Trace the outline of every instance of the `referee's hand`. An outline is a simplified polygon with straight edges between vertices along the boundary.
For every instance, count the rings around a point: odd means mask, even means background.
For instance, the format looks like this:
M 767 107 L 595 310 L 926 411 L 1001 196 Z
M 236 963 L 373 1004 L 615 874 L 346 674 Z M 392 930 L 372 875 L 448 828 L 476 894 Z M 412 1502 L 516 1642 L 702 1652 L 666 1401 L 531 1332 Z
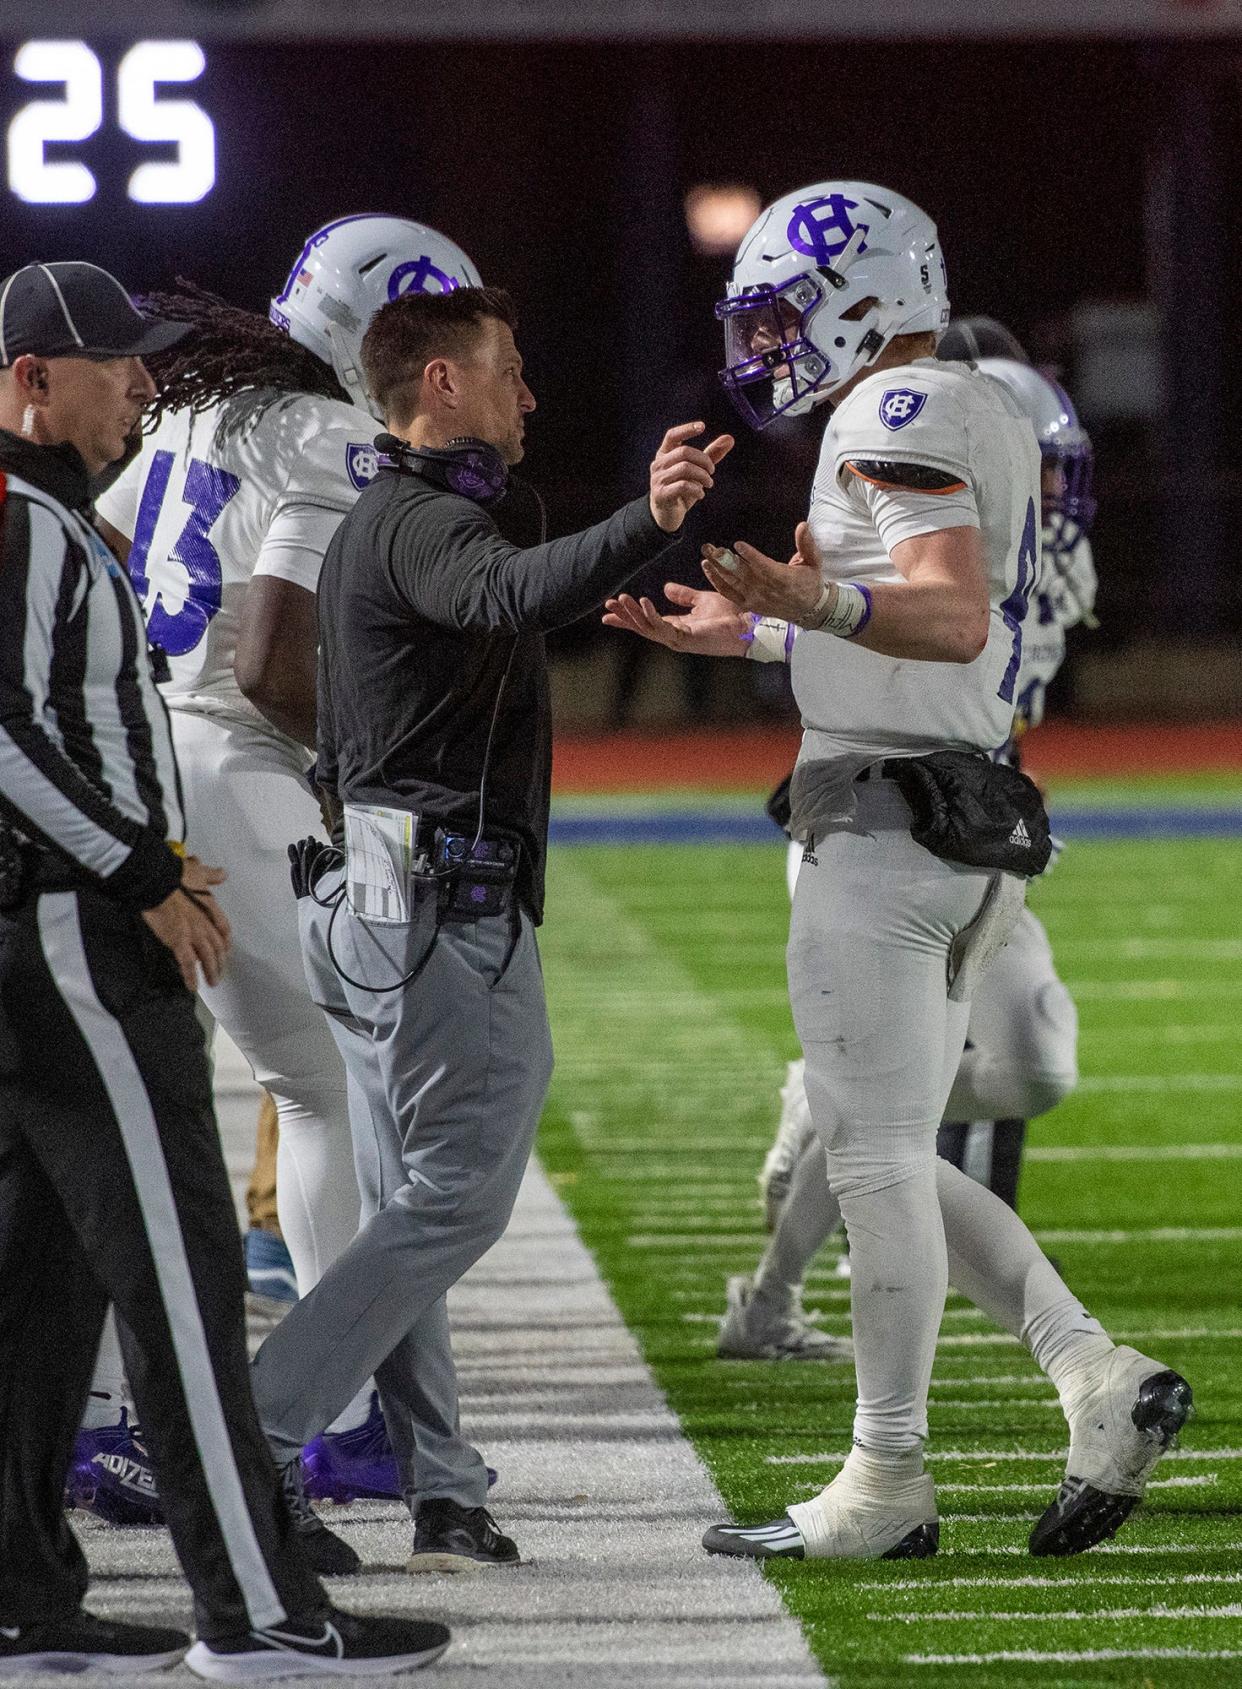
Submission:
M 143 918 L 156 936 L 173 954 L 188 990 L 195 993 L 198 988 L 198 969 L 201 965 L 205 983 L 213 986 L 219 981 L 231 938 L 228 922 L 210 890 L 228 877 L 224 869 L 206 866 L 193 855 L 183 859 L 181 886 L 161 903 L 143 913 Z
M 731 435 L 719 435 L 703 449 L 687 443 L 695 436 L 705 431 L 703 422 L 691 422 L 668 429 L 650 467 L 649 507 L 656 524 L 667 533 L 677 533 L 693 504 L 704 498 L 713 485 L 716 468 L 736 443 Z

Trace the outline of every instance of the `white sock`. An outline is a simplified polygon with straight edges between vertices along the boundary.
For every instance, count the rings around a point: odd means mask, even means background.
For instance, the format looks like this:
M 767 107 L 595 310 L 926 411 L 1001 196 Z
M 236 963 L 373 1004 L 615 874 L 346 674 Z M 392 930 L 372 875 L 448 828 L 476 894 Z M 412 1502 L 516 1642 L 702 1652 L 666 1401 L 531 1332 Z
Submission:
M 102 1332 L 88 1399 L 82 1422 L 85 1429 L 94 1429 L 119 1423 L 121 1408 L 130 1406 L 131 1402 L 116 1326 L 114 1309 L 109 1305 Z
M 949 1256 L 949 1279 L 956 1289 L 1027 1346 L 1035 1360 L 1064 1398 L 1066 1381 L 1105 1358 L 1114 1346 L 1102 1327 L 1068 1288 L 1038 1246 L 1027 1226 L 1001 1199 L 944 1161 L 937 1161 L 937 1184 Z
M 797 1162 L 788 1196 L 754 1278 L 755 1293 L 786 1307 L 799 1293 L 809 1265 L 841 1218 L 841 1209 L 828 1188 L 825 1152 L 817 1138 L 808 1147 Z

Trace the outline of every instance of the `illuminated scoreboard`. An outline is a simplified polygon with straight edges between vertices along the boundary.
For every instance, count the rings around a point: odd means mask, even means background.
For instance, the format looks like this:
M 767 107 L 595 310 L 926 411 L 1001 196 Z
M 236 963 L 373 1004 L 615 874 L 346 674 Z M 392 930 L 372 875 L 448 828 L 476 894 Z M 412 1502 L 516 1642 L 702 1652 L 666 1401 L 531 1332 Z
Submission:
M 186 40 L 142 40 L 106 60 L 84 40 L 29 40 L 18 45 L 4 74 L 2 111 L 5 123 L 5 170 L 9 193 L 30 205 L 83 205 L 102 193 L 149 205 L 193 204 L 210 196 L 216 180 L 216 136 L 214 122 L 196 94 L 206 71 L 206 56 L 198 43 Z M 132 143 L 113 180 L 105 180 L 97 158 L 115 161 L 118 148 L 93 145 L 110 130 Z

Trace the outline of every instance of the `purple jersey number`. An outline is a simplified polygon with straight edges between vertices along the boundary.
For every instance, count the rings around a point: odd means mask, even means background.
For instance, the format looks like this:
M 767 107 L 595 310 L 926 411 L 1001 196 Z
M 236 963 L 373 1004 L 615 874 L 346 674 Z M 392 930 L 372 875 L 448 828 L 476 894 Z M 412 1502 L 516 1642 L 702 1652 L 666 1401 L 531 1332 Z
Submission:
M 174 657 L 190 652 L 199 644 L 209 623 L 221 608 L 222 570 L 219 556 L 207 535 L 241 485 L 239 477 L 196 458 L 189 463 L 182 492 L 182 502 L 190 507 L 190 515 L 167 557 L 183 566 L 188 578 L 188 590 L 179 610 L 168 611 L 159 592 L 151 600 L 148 567 L 150 549 L 175 462 L 173 452 L 161 450 L 154 452 L 138 510 L 128 567 L 134 587 L 143 603 L 150 643 Z
M 1015 685 L 1021 664 L 1023 625 L 1028 609 L 1029 599 L 1037 578 L 1038 540 L 1034 500 L 1028 500 L 1026 518 L 1018 552 L 1016 583 L 1013 589 L 1000 606 L 1003 618 L 1013 637 L 1012 653 L 997 694 L 1003 702 L 1013 703 Z

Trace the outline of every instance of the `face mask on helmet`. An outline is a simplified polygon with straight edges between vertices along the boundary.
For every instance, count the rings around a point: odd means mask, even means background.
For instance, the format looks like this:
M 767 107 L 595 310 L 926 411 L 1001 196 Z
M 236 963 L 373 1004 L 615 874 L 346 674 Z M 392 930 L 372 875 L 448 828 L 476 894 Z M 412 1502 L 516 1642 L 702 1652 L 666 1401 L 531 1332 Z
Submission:
M 331 367 L 352 401 L 383 421 L 366 390 L 360 359 L 362 337 L 379 307 L 409 291 L 437 293 L 481 284 L 479 273 L 463 250 L 438 232 L 410 220 L 362 213 L 332 222 L 311 236 L 296 259 L 282 291 L 271 301 L 270 320 Z
M 1089 435 L 1080 422 L 1072 400 L 1060 384 L 1031 365 L 1007 358 L 979 358 L 977 368 L 1005 386 L 1032 423 L 1041 452 L 1041 481 L 1043 493 L 1043 543 L 1054 564 L 1069 559 L 1089 531 L 1096 511 L 1096 501 L 1092 494 L 1093 450 Z
M 938 332 L 949 317 L 945 277 L 934 224 L 911 201 L 865 183 L 823 183 L 784 197 L 761 215 L 740 245 L 727 297 L 715 307 L 725 333 L 726 364 L 719 377 L 746 422 L 760 429 L 780 415 L 800 415 L 826 400 L 875 359 L 896 333 Z

